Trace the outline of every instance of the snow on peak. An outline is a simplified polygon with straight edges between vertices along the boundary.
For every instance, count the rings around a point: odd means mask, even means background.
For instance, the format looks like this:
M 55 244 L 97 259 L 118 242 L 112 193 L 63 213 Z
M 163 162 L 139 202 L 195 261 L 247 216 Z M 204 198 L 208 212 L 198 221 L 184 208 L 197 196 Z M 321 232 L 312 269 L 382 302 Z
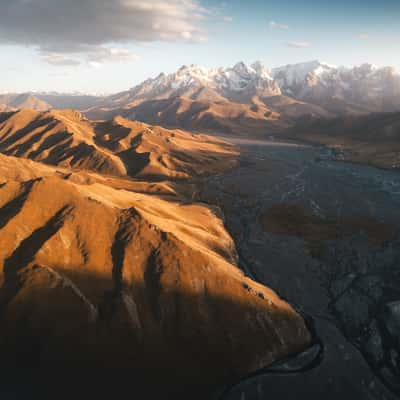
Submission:
M 235 64 L 232 69 L 233 71 L 240 75 L 250 75 L 252 71 L 245 63 L 241 61 Z
M 162 73 L 153 79 L 149 79 L 131 90 L 131 97 L 164 98 L 173 95 L 180 95 L 201 88 L 205 88 L 213 90 L 220 95 L 230 98 L 235 98 L 239 95 L 264 97 L 284 94 L 301 99 L 307 97 L 313 90 L 322 95 L 326 92 L 336 96 L 348 95 L 358 83 L 364 87 L 373 88 L 373 92 L 378 92 L 389 85 L 391 77 L 399 77 L 398 73 L 391 67 L 379 68 L 370 64 L 365 64 L 355 67 L 339 67 L 315 60 L 296 64 L 291 64 L 270 70 L 258 61 L 249 65 L 243 62 L 238 62 L 233 67 L 207 68 L 196 64 L 184 65 L 177 71 L 167 75 Z
M 281 85 L 289 87 L 302 84 L 308 80 L 311 76 L 317 77 L 330 72 L 337 69 L 337 67 L 321 62 L 317 60 L 313 60 L 313 61 L 295 64 L 290 64 L 282 67 L 274 68 L 272 71 L 273 78 L 277 80 Z
M 197 86 L 205 86 L 218 91 L 222 91 L 227 90 L 239 92 L 252 87 L 256 87 L 260 81 L 264 82 L 263 90 L 269 85 L 274 86 L 273 79 L 270 74 L 270 70 L 266 68 L 259 62 L 253 63 L 250 67 L 243 62 L 239 62 L 232 67 L 224 68 L 206 68 L 195 64 L 189 65 L 184 65 L 176 72 L 168 75 L 160 74 L 157 78 L 148 80 L 132 89 L 132 92 L 136 95 L 155 95 L 174 90 L 182 90 Z
M 273 80 L 272 76 L 271 75 L 271 70 L 265 67 L 260 61 L 257 61 L 252 64 L 251 63 L 251 68 L 256 72 L 259 77 L 271 80 Z

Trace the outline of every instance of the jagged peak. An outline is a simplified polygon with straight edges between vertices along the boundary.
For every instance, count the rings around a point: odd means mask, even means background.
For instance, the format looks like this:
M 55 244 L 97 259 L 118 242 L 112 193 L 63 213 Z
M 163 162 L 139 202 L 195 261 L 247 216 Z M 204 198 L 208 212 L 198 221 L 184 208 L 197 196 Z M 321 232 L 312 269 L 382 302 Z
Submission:
M 249 70 L 248 66 L 242 61 L 240 61 L 234 65 L 232 69 L 238 72 L 244 72 L 242 71 L 248 72 Z
M 278 72 L 284 70 L 289 70 L 308 71 L 310 72 L 316 69 L 321 67 L 329 69 L 336 69 L 337 67 L 328 63 L 319 61 L 320 60 L 315 59 L 315 60 L 291 64 L 287 64 L 283 66 L 279 67 L 273 69 L 273 72 Z
M 182 65 L 176 72 L 169 74 L 160 74 L 157 78 L 146 81 L 134 88 L 133 95 L 152 97 L 161 96 L 169 96 L 179 89 L 179 95 L 194 88 L 205 87 L 211 89 L 224 96 L 229 92 L 235 91 L 236 95 L 243 91 L 249 94 L 249 90 L 258 91 L 263 91 L 263 96 L 267 93 L 274 95 L 282 91 L 290 95 L 300 90 L 304 86 L 310 87 L 320 84 L 331 87 L 336 81 L 341 88 L 348 84 L 342 80 L 355 79 L 368 79 L 369 75 L 378 74 L 383 76 L 398 73 L 392 68 L 379 68 L 367 63 L 356 67 L 340 67 L 315 59 L 308 61 L 286 65 L 269 70 L 261 61 L 256 61 L 251 64 L 240 61 L 230 67 L 209 68 L 196 64 Z
M 266 72 L 270 73 L 270 69 L 269 69 L 260 61 L 258 60 L 254 62 L 249 66 L 260 75 Z

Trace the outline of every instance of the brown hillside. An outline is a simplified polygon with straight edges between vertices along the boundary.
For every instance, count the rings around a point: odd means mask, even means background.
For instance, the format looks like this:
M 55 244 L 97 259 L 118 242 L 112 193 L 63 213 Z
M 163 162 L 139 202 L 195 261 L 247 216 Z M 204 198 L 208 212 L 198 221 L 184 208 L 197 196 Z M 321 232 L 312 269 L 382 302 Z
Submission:
M 222 223 L 208 207 L 200 204 L 185 205 L 178 199 L 167 201 L 151 194 L 113 188 L 104 183 L 79 181 L 81 173 L 64 175 L 63 171 L 26 160 L 0 155 L 0 350 L 2 367 L 77 365 L 140 368 L 143 372 L 149 367 L 155 380 L 158 373 L 172 377 L 172 385 L 184 380 L 205 383 L 215 382 L 247 373 L 303 348 L 310 342 L 310 336 L 301 317 L 271 290 L 250 280 L 234 264 L 236 257 L 234 245 Z
M 40 112 L 29 110 L 22 110 L 14 113 L 4 113 L 0 115 L 0 150 L 3 154 L 26 158 L 61 167 L 90 170 L 111 175 L 124 176 L 152 176 L 176 178 L 185 178 L 206 173 L 215 172 L 232 166 L 236 152 L 231 146 L 221 141 L 202 135 L 194 135 L 181 131 L 173 131 L 125 120 L 119 117 L 109 122 L 90 122 L 79 113 L 71 110 Z
M 182 178 L 216 172 L 232 167 L 235 163 L 236 150 L 230 145 L 220 140 L 204 135 L 196 135 L 179 130 L 168 130 L 157 126 L 153 126 L 140 122 L 127 120 L 121 117 L 115 117 L 112 121 L 96 123 L 95 127 L 97 143 L 117 154 L 124 163 L 130 176 L 162 176 L 172 178 Z
M 266 130 L 273 131 L 280 131 L 290 126 L 287 121 L 281 118 L 279 113 L 269 109 L 260 99 L 246 103 L 233 102 L 218 98 L 188 97 L 181 96 L 164 99 L 137 101 L 126 104 L 122 107 L 98 107 L 85 111 L 86 116 L 95 119 L 111 118 L 116 115 L 121 115 L 128 119 L 144 121 L 148 123 L 172 127 L 179 127 L 189 130 L 212 132 L 234 133 L 240 135 L 265 133 Z

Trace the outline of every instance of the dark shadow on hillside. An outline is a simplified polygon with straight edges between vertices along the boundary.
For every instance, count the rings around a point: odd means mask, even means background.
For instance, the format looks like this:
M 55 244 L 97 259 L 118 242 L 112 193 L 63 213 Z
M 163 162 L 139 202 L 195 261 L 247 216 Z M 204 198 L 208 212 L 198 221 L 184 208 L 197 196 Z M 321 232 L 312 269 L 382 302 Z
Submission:
M 34 184 L 37 180 L 32 180 L 23 183 L 20 193 L 15 197 L 7 203 L 0 208 L 0 229 L 7 225 L 10 220 L 17 215 L 24 205 L 26 200 L 28 196 L 31 191 Z
M 260 306 L 215 295 L 206 289 L 202 294 L 189 293 L 183 289 L 167 289 L 159 284 L 156 288 L 158 295 L 150 296 L 154 286 L 145 287 L 147 283 L 138 282 L 128 285 L 124 282 L 121 293 L 116 293 L 115 306 L 108 315 L 93 322 L 82 323 L 81 315 L 75 319 L 74 299 L 60 289 L 41 288 L 43 296 L 35 296 L 29 307 L 23 306 L 23 312 L 14 313 L 11 321 L 3 318 L 0 339 L 0 392 L 10 387 L 10 382 L 17 382 L 10 388 L 18 393 L 16 399 L 22 399 L 24 391 L 31 393 L 30 399 L 111 398 L 122 398 L 209 399 L 215 391 L 252 371 L 258 356 L 274 359 L 303 350 L 303 345 L 292 344 L 289 349 L 282 349 L 282 334 L 289 343 L 295 335 L 296 327 L 285 310 L 274 309 L 266 318 L 274 327 L 281 325 L 280 334 L 260 320 Z M 93 302 L 90 288 L 109 287 L 109 280 L 93 274 L 63 271 L 62 275 L 71 279 L 79 288 L 86 288 L 84 295 Z M 136 305 L 139 324 L 132 324 L 132 312 L 127 303 Z M 158 311 L 156 317 L 150 310 L 155 307 Z M 51 312 L 45 304 L 52 303 Z M 268 302 L 255 294 L 258 300 Z M 131 302 L 126 302 L 126 296 L 130 296 Z M 152 301 L 149 305 L 149 295 Z
M 28 134 L 37 129 L 41 128 L 45 128 L 53 122 L 52 118 L 48 118 L 40 119 L 40 116 L 34 120 L 24 127 L 20 129 L 15 132 L 9 137 L 4 139 L 0 144 L 0 151 L 4 151 L 11 145 L 15 143 L 23 138 Z

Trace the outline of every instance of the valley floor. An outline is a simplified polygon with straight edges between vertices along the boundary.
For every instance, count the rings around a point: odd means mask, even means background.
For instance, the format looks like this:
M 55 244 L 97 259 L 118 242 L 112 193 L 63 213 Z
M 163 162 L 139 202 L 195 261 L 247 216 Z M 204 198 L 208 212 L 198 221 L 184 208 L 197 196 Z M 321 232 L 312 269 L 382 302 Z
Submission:
M 220 206 L 225 216 L 225 225 L 235 240 L 240 258 L 240 263 L 249 275 L 275 290 L 299 310 L 313 319 L 317 334 L 323 345 L 322 363 L 301 373 L 270 373 L 265 371 L 234 386 L 224 394 L 223 399 L 326 399 L 395 399 L 396 383 L 399 379 L 398 370 L 384 355 L 388 345 L 371 347 L 368 343 L 374 340 L 372 329 L 382 310 L 400 300 L 398 291 L 388 297 L 390 280 L 396 286 L 398 277 L 395 260 L 399 260 L 400 248 L 396 243 L 399 237 L 400 175 L 394 171 L 386 171 L 366 166 L 334 161 L 326 148 L 274 142 L 235 139 L 242 152 L 240 167 L 227 173 L 212 177 L 203 185 L 202 200 Z M 369 291 L 372 286 L 345 287 L 337 297 L 337 289 L 346 279 L 355 281 L 354 276 L 360 281 L 374 277 L 379 293 Z M 392 343 L 392 359 L 398 357 L 398 344 Z M 375 339 L 388 340 L 375 333 Z M 357 288 L 364 289 L 364 294 L 360 295 Z

